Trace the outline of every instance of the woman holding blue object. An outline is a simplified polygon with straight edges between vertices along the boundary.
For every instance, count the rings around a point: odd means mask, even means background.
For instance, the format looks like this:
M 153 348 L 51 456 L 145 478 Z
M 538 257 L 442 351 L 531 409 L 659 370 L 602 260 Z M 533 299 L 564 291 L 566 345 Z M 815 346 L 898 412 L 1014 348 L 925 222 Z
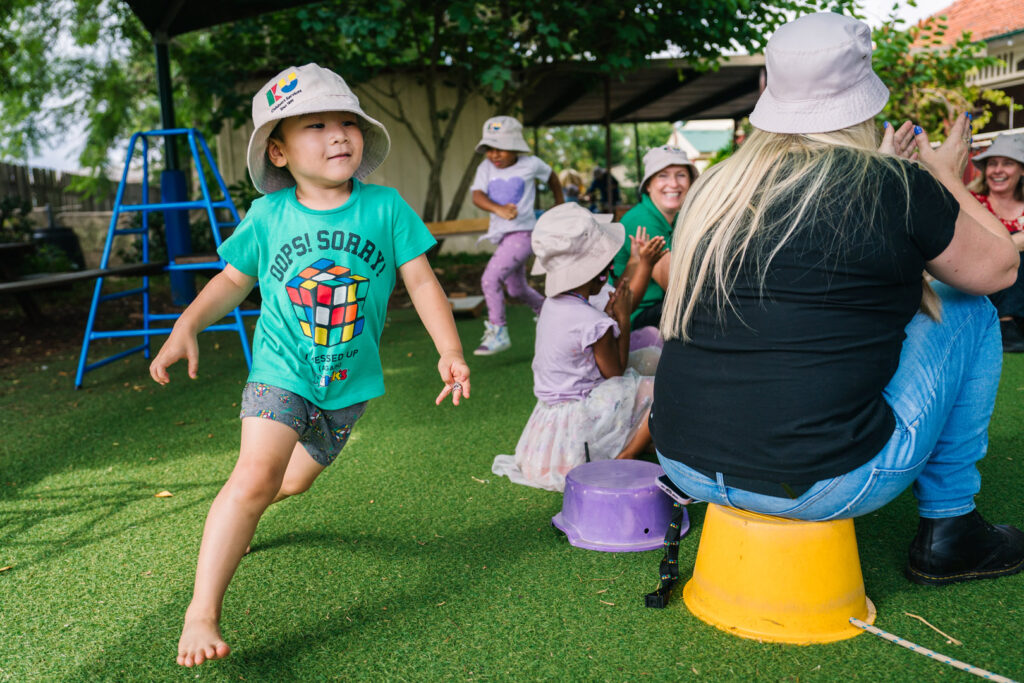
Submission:
M 1006 288 L 1015 281 L 1019 255 L 1003 225 L 973 199 L 960 180 L 967 158 L 970 121 L 959 116 L 945 144 L 934 150 L 919 127 L 914 138 L 923 169 L 901 160 L 909 138 L 888 126 L 879 149 L 873 120 L 888 100 L 888 91 L 871 69 L 871 32 L 865 24 L 834 13 L 805 16 L 781 27 L 766 45 L 767 86 L 749 119 L 756 130 L 733 157 L 707 171 L 692 189 L 676 226 L 661 330 L 666 341 L 656 377 L 651 426 L 661 463 L 675 484 L 694 498 L 766 514 L 810 521 L 861 516 L 881 507 L 913 483 L 920 519 L 905 574 L 913 582 L 936 585 L 1016 573 L 1024 569 L 1024 533 L 1012 526 L 992 526 L 974 509 L 981 478 L 975 464 L 984 456 L 1002 359 L 998 322 L 994 308 L 983 295 Z M 920 276 L 924 269 L 940 282 L 932 298 Z

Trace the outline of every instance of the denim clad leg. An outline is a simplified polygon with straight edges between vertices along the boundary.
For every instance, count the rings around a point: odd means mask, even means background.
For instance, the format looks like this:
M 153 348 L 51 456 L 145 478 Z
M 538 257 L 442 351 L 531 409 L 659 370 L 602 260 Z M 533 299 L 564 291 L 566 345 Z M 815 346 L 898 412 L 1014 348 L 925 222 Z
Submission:
M 897 425 L 887 445 L 871 461 L 844 475 L 818 482 L 797 499 L 776 498 L 725 486 L 720 474 L 715 481 L 681 464 L 658 455 L 663 467 L 677 485 L 695 499 L 763 513 L 808 520 L 823 520 L 861 516 L 885 505 L 913 483 L 921 517 L 941 518 L 965 514 L 974 508 L 973 497 L 980 489 L 980 476 L 975 465 L 987 451 L 987 431 L 1000 375 L 1002 357 L 997 315 L 986 298 L 968 295 L 938 283 L 934 286 L 944 304 L 941 324 L 919 314 L 908 324 L 898 370 L 883 392 L 896 417 Z
M 975 508 L 973 497 L 980 491 L 981 479 L 976 463 L 987 453 L 989 423 L 994 407 L 1002 366 L 1002 346 L 997 313 L 985 297 L 973 297 L 943 285 L 935 287 L 954 322 L 959 318 L 962 328 L 956 331 L 945 328 L 952 338 L 944 345 L 928 335 L 934 346 L 930 351 L 933 357 L 945 352 L 942 362 L 950 367 L 934 369 L 936 390 L 945 389 L 942 406 L 944 413 L 926 416 L 939 431 L 926 465 L 913 485 L 920 516 L 927 518 L 942 518 L 966 514 Z M 899 399 L 889 395 L 888 387 L 885 398 L 898 410 Z

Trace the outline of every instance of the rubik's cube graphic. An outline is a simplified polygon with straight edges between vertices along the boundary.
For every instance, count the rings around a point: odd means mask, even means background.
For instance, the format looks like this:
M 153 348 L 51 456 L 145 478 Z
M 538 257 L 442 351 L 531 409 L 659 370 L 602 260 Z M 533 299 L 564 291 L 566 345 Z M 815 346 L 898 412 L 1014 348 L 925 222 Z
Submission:
M 365 299 L 368 287 L 368 279 L 351 273 L 348 268 L 335 265 L 334 260 L 320 259 L 303 270 L 286 284 L 286 289 L 304 336 L 311 337 L 316 345 L 327 346 L 349 341 L 361 333 L 364 326 L 364 319 L 360 314 L 360 306 Z

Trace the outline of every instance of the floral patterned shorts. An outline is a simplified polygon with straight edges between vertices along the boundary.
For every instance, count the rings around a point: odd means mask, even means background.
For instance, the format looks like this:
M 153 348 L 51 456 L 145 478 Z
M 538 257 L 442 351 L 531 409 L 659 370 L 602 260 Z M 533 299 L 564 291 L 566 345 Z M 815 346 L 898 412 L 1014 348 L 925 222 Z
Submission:
M 294 429 L 299 434 L 299 440 L 316 462 L 324 466 L 330 465 L 348 441 L 353 424 L 363 415 L 367 405 L 366 401 L 336 410 L 323 410 L 297 394 L 271 385 L 249 382 L 243 389 L 240 418 L 255 417 L 273 420 Z

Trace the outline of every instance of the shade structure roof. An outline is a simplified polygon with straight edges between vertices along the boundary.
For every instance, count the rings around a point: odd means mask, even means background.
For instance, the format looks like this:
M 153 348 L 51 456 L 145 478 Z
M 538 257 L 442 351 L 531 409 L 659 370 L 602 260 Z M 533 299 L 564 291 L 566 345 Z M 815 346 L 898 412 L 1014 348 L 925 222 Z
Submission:
M 684 60 L 652 59 L 643 67 L 620 78 L 602 76 L 586 64 L 566 64 L 554 66 L 540 77 L 538 85 L 524 100 L 523 120 L 527 126 L 541 126 L 690 120 L 697 119 L 740 118 L 749 114 L 763 88 L 764 78 L 764 55 L 740 55 L 725 59 L 716 70 L 699 71 Z
M 312 3 L 319 0 L 124 0 L 152 35 L 169 37 L 212 26 L 275 11 Z

